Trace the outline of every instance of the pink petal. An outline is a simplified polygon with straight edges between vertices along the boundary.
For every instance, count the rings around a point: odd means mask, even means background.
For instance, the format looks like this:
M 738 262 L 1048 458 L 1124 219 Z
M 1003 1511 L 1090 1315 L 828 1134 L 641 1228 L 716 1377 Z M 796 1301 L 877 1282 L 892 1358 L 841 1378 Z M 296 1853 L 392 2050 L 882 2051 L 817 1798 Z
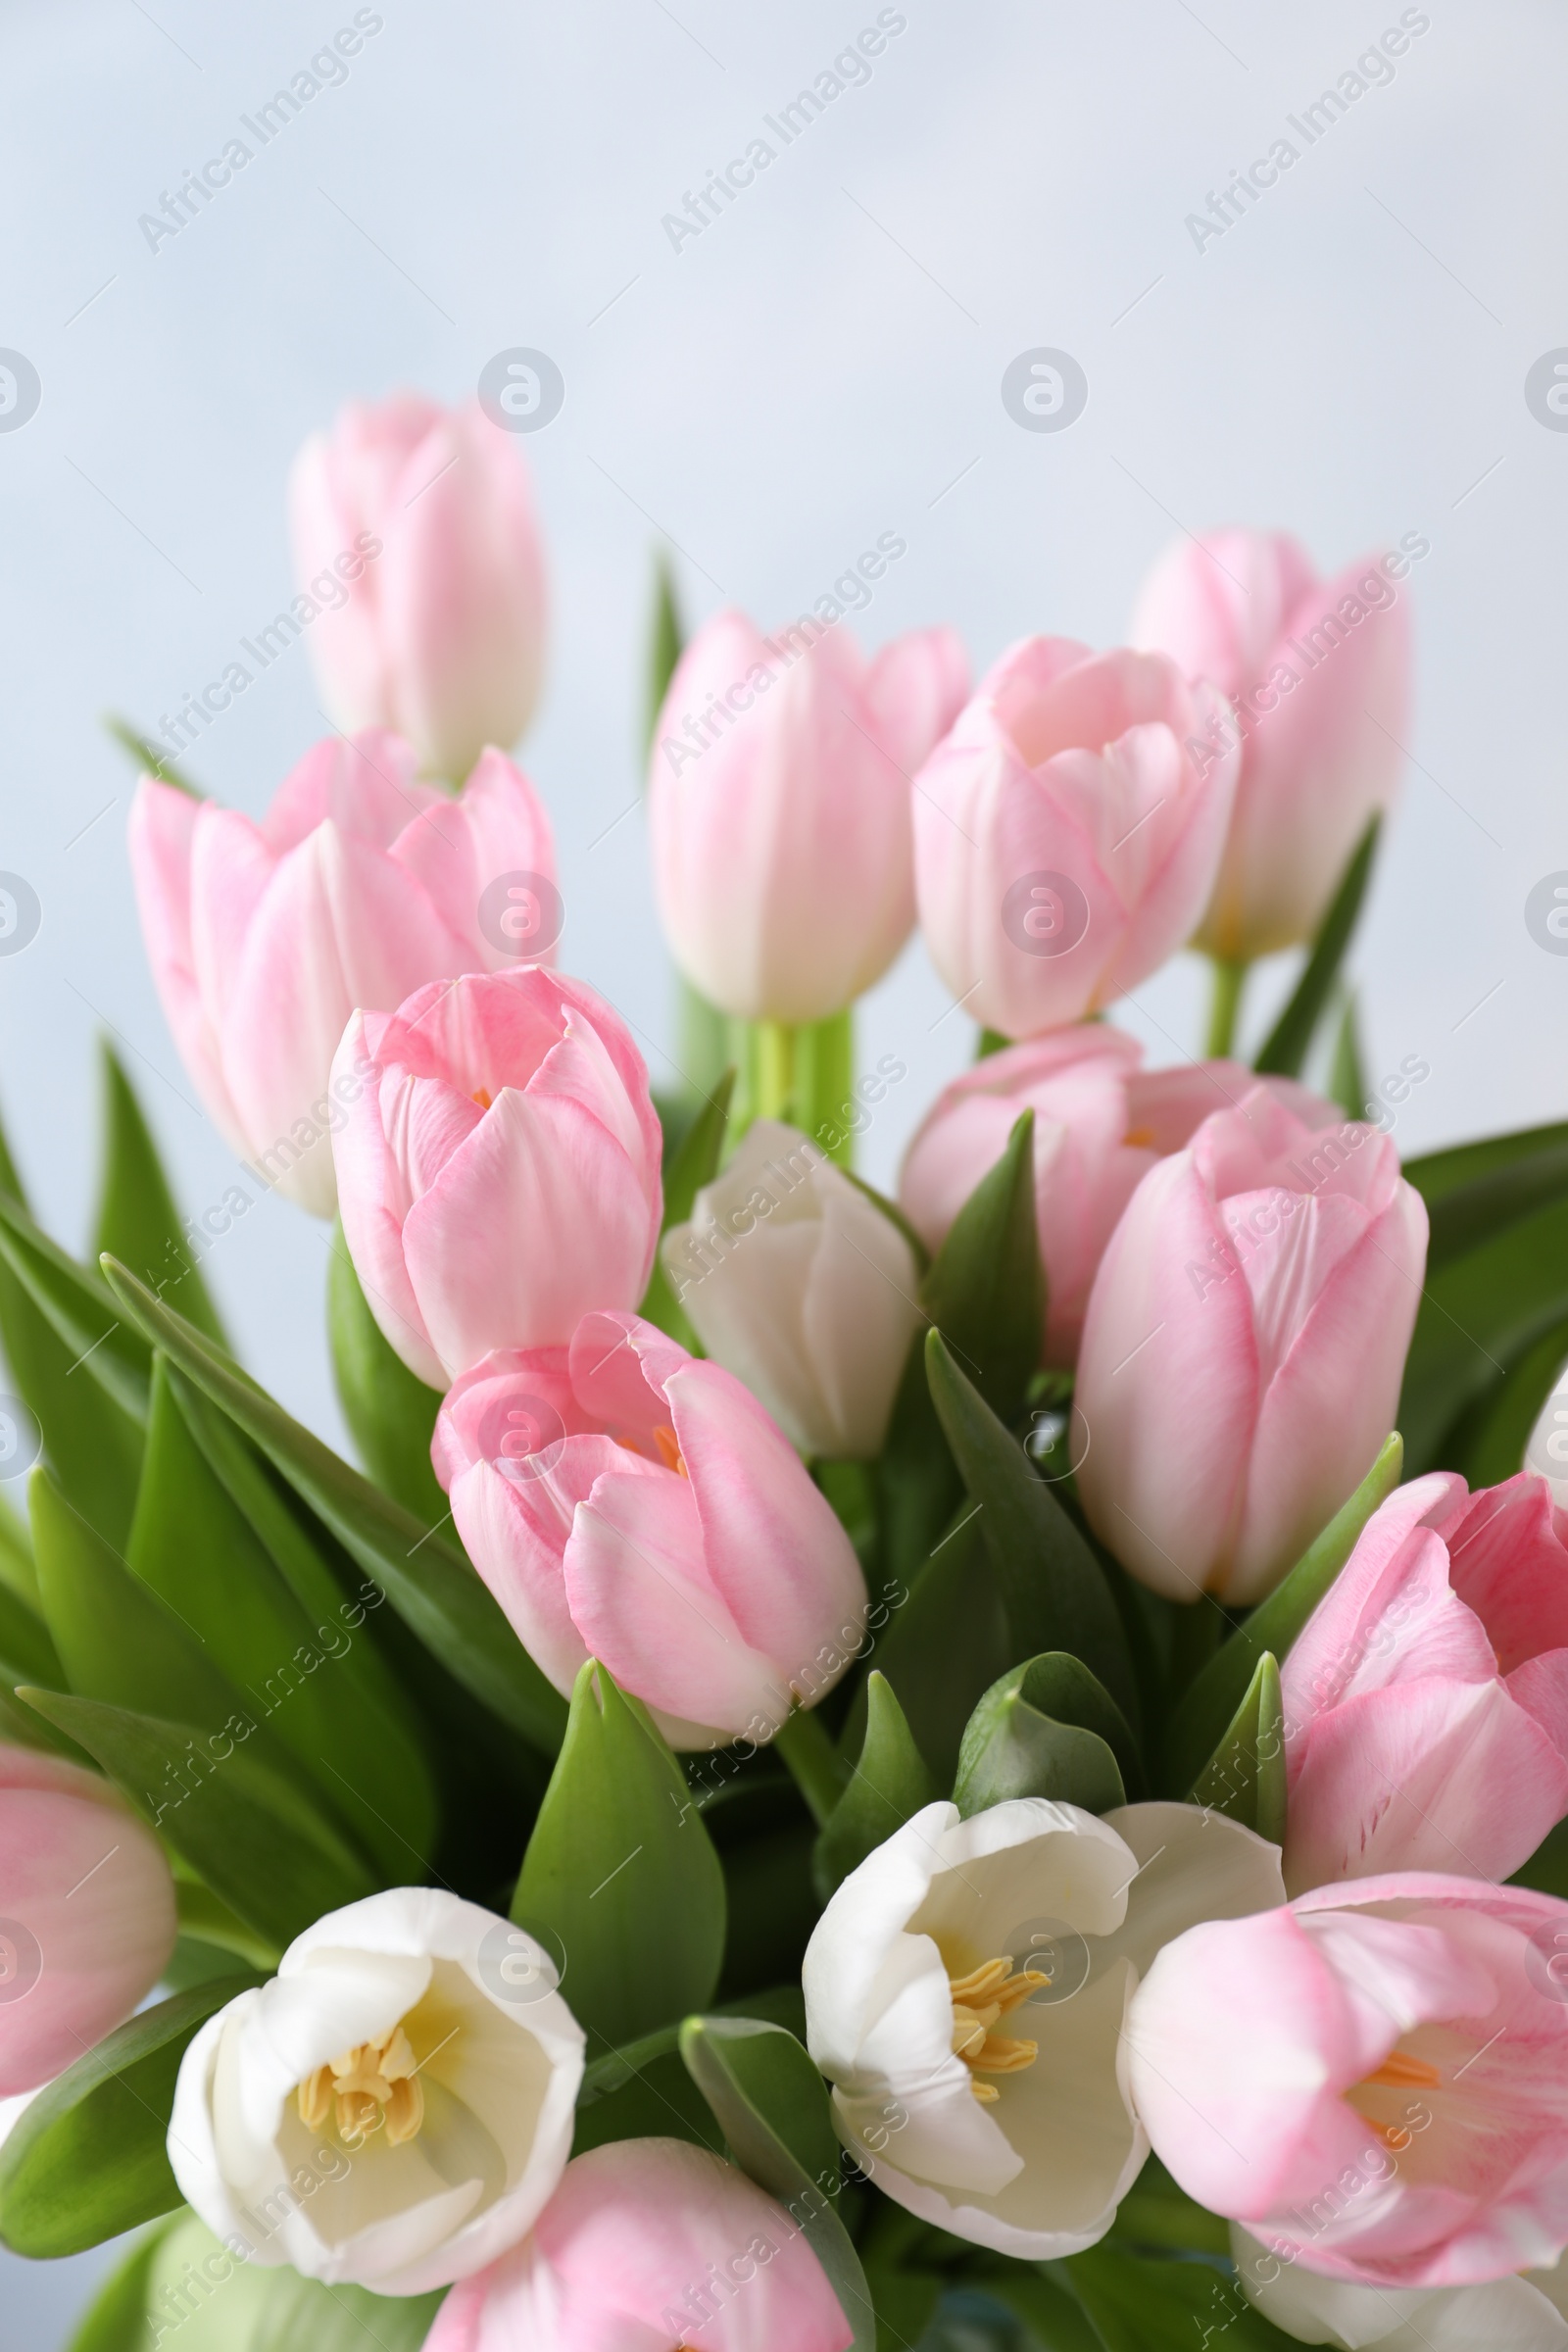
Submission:
M 444 796 L 406 827 L 392 847 L 392 855 L 416 877 L 454 934 L 470 944 L 477 967 L 489 972 L 509 968 L 520 957 L 480 928 L 479 906 L 489 886 L 510 873 L 532 873 L 553 884 L 556 876 L 555 849 L 548 815 L 532 784 L 505 754 L 491 746 L 482 753 L 462 793 L 455 800 Z M 555 959 L 555 941 L 550 937 L 523 960 L 548 963 Z

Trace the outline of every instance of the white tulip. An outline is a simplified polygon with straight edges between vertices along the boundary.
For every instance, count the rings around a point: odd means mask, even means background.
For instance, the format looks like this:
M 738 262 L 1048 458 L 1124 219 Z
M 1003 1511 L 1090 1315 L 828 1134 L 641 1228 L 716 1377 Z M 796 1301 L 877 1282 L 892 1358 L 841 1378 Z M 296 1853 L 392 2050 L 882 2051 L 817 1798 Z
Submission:
M 1568 2345 L 1568 2321 L 1532 2279 L 1543 2275 L 1513 2276 L 1462 2287 L 1399 2289 L 1352 2283 L 1308 2272 L 1300 2262 L 1284 2263 L 1239 2226 L 1231 2224 L 1232 2250 L 1239 2281 L 1247 2296 L 1277 2328 L 1299 2341 L 1336 2347 L 1338 2352 L 1359 2352 L 1376 2345 L 1384 2352 L 1562 2352 Z
M 879 1453 L 913 1331 L 921 1317 L 915 1257 L 903 1234 L 808 1137 L 781 1123 L 760 1119 L 751 1126 L 725 1171 L 697 1195 L 691 1220 L 668 1230 L 661 1247 L 666 1273 L 708 1354 L 746 1384 L 804 1455 L 867 1460 Z
M 524 2235 L 553 2192 L 569 2156 L 585 2036 L 560 1994 L 552 1962 L 523 1931 L 442 1889 L 388 1889 L 320 1919 L 288 1947 L 271 1982 L 244 1992 L 206 2023 L 188 2047 L 179 2071 L 167 2147 L 179 2189 L 204 2222 L 244 2259 L 391 2295 L 416 2294 L 476 2272 Z
M 1031 1798 L 1004 1801 L 965 1821 L 948 1801 L 925 1806 L 842 1883 L 817 1925 L 803 1964 L 808 2048 L 834 2085 L 832 2103 L 840 2137 L 888 2197 L 958 2236 L 1027 2260 L 1060 2259 L 1098 2241 L 1146 2159 L 1149 2142 L 1130 2101 L 1122 2026 L 1132 1991 L 1161 1945 L 1199 1921 L 1276 1908 L 1284 1899 L 1278 1848 L 1224 1817 L 1174 1803 L 1132 1804 L 1100 1819 L 1076 1807 Z

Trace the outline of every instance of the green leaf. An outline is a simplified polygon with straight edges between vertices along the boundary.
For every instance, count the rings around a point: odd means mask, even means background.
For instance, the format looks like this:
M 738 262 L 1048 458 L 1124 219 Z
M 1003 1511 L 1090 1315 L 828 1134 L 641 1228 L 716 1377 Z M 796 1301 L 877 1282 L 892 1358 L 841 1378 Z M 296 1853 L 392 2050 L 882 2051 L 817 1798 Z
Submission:
M 1288 2352 L 1297 2340 L 1282 2333 L 1249 2303 L 1238 2280 L 1207 2263 L 1139 2259 L 1122 2248 L 1105 2245 L 1069 2258 L 1063 2267 L 1108 2352 L 1194 2352 L 1223 2331 L 1226 2352 Z
M 1156 2157 L 1150 2156 L 1133 2186 L 1118 2207 L 1112 2229 L 1116 2238 L 1151 2248 L 1204 2252 L 1229 2259 L 1231 2244 L 1228 2221 L 1208 2212 L 1181 2189 Z
M 176 1910 L 181 1937 L 201 1944 L 270 1975 L 274 1972 L 283 1948 L 248 1926 L 207 1886 L 183 1878 L 175 1880 Z
M 872 1670 L 866 1681 L 868 1715 L 862 1746 L 850 1783 L 817 1840 L 813 1867 L 818 1895 L 824 1903 L 845 1877 L 915 1813 L 938 1796 L 939 1789 L 919 1752 L 892 1688 L 882 1673 Z
M 384 1589 L 395 1609 L 455 1678 L 511 1725 L 549 1752 L 559 1740 L 565 1705 L 519 1643 L 499 1605 L 464 1557 L 333 1453 L 199 1334 L 160 1302 L 112 1259 L 105 1268 L 118 1298 L 172 1362 L 253 1441 L 330 1530 L 359 1566 Z
M 672 569 L 666 555 L 661 550 L 656 557 L 655 601 L 648 647 L 644 737 L 645 760 L 652 753 L 659 716 L 685 642 Z
M 38 2260 L 75 2253 L 170 2211 L 182 2201 L 165 2150 L 175 2081 L 184 2050 L 205 2020 L 260 1979 L 246 1971 L 175 1996 L 136 2015 L 81 2057 L 32 2099 L 0 2148 L 0 2236 L 16 2252 Z
M 802 2044 L 781 2028 L 752 2021 L 709 2017 L 688 2019 L 681 2033 L 681 2053 L 742 2170 L 791 2214 L 817 2257 L 855 2333 L 853 2352 L 875 2352 L 875 2319 L 860 2262 L 833 2204 L 841 2185 L 839 2151 L 823 2082 Z
M 844 1172 L 850 1182 L 898 1231 L 909 1249 L 918 1276 L 923 1280 L 932 1265 L 932 1254 L 898 1203 L 847 1167 Z
M 948 1233 L 921 1287 L 921 1303 L 971 1382 L 1000 1420 L 1011 1421 L 1022 1408 L 1030 1379 L 1040 1359 L 1045 1313 L 1045 1277 L 1039 1251 L 1034 1184 L 1033 1111 L 1024 1111 L 1012 1127 L 1005 1152 L 975 1188 Z
M 72 1355 L 74 1372 L 87 1369 L 122 1410 L 138 1421 L 145 1420 L 151 1350 L 132 1321 L 128 1320 L 99 1278 L 82 1268 L 38 1229 L 17 1201 L 0 1190 L 0 1255 Z
M 1032 1467 L 1026 1455 L 950 1355 L 939 1332 L 927 1336 L 928 1376 L 934 1401 L 972 1500 L 982 1506 L 980 1525 L 1007 1612 L 1014 1654 L 1065 1649 L 1083 1661 L 1132 1721 L 1138 1702 L 1125 1635 L 1112 1595 L 1090 1546 Z
M 30 1539 L 25 1523 L 0 1494 L 0 1586 L 36 1613 L 38 1605 L 37 1579 Z
M 1173 1788 L 1187 1788 L 1216 1747 L 1252 1681 L 1259 1659 L 1266 1650 L 1283 1663 L 1301 1630 L 1344 1567 L 1369 1518 L 1400 1482 L 1404 1444 L 1396 1431 L 1386 1440 L 1366 1477 L 1269 1597 L 1254 1610 L 1202 1670 L 1180 1704 L 1167 1741 L 1167 1779 Z
M 546 1943 L 561 1964 L 565 1996 L 583 2025 L 612 2044 L 630 2040 L 705 2004 L 716 1987 L 726 1933 L 722 1869 L 680 1767 L 641 1704 L 620 1691 L 607 1670 L 589 1660 L 577 1676 L 565 1738 L 526 1850 L 511 1915 Z
M 697 1194 L 716 1177 L 723 1148 L 736 1076 L 733 1066 L 727 1068 L 711 1094 L 700 1104 L 670 1161 L 664 1183 L 662 1232 L 690 1219 Z M 697 1335 L 676 1297 L 660 1252 L 638 1312 L 692 1351 L 701 1352 Z
M 1401 1171 L 1427 1202 L 1431 1226 L 1427 1260 L 1429 1274 L 1568 1191 L 1568 1124 L 1556 1124 L 1489 1138 L 1405 1161 Z
M 940 1538 L 909 1592 L 899 1584 L 883 1596 L 897 1610 L 876 1647 L 877 1664 L 901 1694 L 905 1718 L 940 1788 L 952 1786 L 966 1721 L 984 1691 L 1005 1670 L 1012 1653 L 1005 1611 L 981 1527 L 982 1513 L 964 1497 L 954 1525 Z M 851 1707 L 847 1731 L 852 1747 L 864 1731 L 864 1687 Z
M 1473 1491 L 1505 1482 L 1518 1472 L 1541 1411 L 1553 1391 L 1568 1358 L 1568 1323 L 1554 1325 L 1512 1365 L 1501 1381 L 1495 1382 L 1480 1402 L 1451 1426 L 1443 1447 L 1449 1465 L 1461 1471 Z
M 1105 2352 L 1105 2342 L 1073 2293 L 1041 2270 L 1016 2261 L 983 2274 L 977 2281 L 983 2291 L 1004 2305 L 1028 2329 L 1028 2343 L 1042 2352 Z M 1187 2345 L 1183 2352 L 1202 2352 L 1201 2346 Z
M 377 1880 L 329 1821 L 318 1801 L 308 1799 L 271 1762 L 251 1753 L 243 1730 L 212 1735 L 188 1721 L 167 1720 L 73 1695 L 23 1687 L 18 1695 L 93 1756 L 136 1808 L 231 1911 L 279 1949 L 319 1917 L 376 1890 Z
M 1331 1000 L 1339 970 L 1354 929 L 1371 872 L 1382 818 L 1374 814 L 1350 859 L 1319 928 L 1314 944 L 1295 990 L 1253 1063 L 1259 1073 L 1299 1076 L 1322 1015 Z
M 113 1253 L 161 1296 L 168 1295 L 186 1319 L 220 1345 L 226 1345 L 223 1331 L 199 1271 L 144 1116 L 120 1061 L 106 1040 L 103 1046 L 105 1117 L 104 1165 L 93 1254 Z
M 1368 1116 L 1368 1097 L 1358 1035 L 1355 994 L 1352 990 L 1347 994 L 1333 1052 L 1329 1091 L 1332 1098 L 1344 1110 L 1348 1120 L 1362 1120 Z
M 448 1505 L 431 1466 L 430 1443 L 442 1396 L 408 1368 L 383 1335 L 367 1300 L 338 1223 L 328 1254 L 327 1324 L 335 1385 L 346 1422 L 363 1462 L 373 1481 L 427 1527 L 442 1523 Z
M 153 2265 L 161 2243 L 180 2222 L 172 2214 L 143 2233 L 98 2293 L 76 2332 L 72 2337 L 69 2352 L 145 2352 L 151 2336 L 147 2315 Z
M 39 1613 L 7 1587 L 0 1587 L 0 1683 L 10 1688 L 23 1681 L 55 1685 L 64 1680 L 63 1669 L 48 1631 Z
M 1468 1427 L 1549 1332 L 1568 1320 L 1568 1196 L 1520 1217 L 1428 1275 L 1406 1362 L 1398 1417 L 1405 1438 L 1410 1475 L 1450 1464 Z
M 152 775 L 198 800 L 207 797 L 200 788 L 188 779 L 157 746 L 118 713 L 106 713 L 103 720 L 107 732 L 129 756 L 140 771 Z
M 1272 1653 L 1265 1650 L 1233 1720 L 1195 1782 L 1188 1801 L 1227 1816 L 1282 1846 L 1286 1828 L 1286 1775 L 1279 1667 Z
M 946 1530 L 963 1494 L 962 1484 L 933 1404 L 927 1380 L 924 1333 L 915 1331 L 894 1403 L 882 1455 L 874 1467 L 883 1582 L 888 1587 L 914 1579 Z
M 1127 1802 L 1128 1784 L 1142 1793 L 1136 1746 L 1121 1711 L 1083 1663 L 1066 1652 L 1047 1652 L 1013 1668 L 987 1690 L 965 1729 L 954 1792 L 960 1813 L 966 1817 L 1012 1797 L 1041 1796 L 1102 1814 Z

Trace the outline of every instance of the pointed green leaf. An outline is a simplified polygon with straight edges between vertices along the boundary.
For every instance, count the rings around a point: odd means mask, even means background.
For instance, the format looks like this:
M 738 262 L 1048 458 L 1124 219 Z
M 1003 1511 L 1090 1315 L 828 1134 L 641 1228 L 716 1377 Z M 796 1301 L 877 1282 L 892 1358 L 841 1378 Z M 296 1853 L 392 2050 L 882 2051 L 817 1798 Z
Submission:
M 725 1895 L 721 1867 L 684 1776 L 644 1707 L 621 1691 L 606 1670 L 589 1661 L 577 1676 L 564 1740 L 527 1847 L 512 1906 L 513 1918 L 538 1936 L 562 1962 L 564 1994 L 581 2023 L 612 2044 L 654 2031 L 710 1999 L 717 1983 L 725 1936 Z
M 891 1685 L 880 1672 L 871 1671 L 866 1683 L 868 1713 L 864 1739 L 852 1780 L 817 1840 L 813 1867 L 817 1890 L 824 1903 L 844 1878 L 918 1810 L 939 1796 L 937 1786 L 914 1741 Z
M 1427 1201 L 1430 1221 L 1428 1271 L 1433 1272 L 1568 1192 L 1568 1124 L 1557 1124 L 1496 1136 L 1405 1161 L 1401 1172 Z
M 1278 1844 L 1284 1843 L 1286 1821 L 1286 1775 L 1279 1667 L 1272 1653 L 1265 1651 L 1230 1726 L 1194 1784 L 1188 1801 L 1230 1817 Z
M 1353 933 L 1370 875 L 1382 819 L 1374 815 L 1348 864 L 1334 898 L 1321 922 L 1313 947 L 1295 990 L 1254 1062 L 1258 1073 L 1299 1076 L 1318 1025 L 1332 996 L 1339 969 Z
M 1517 1359 L 1477 1405 L 1457 1420 L 1446 1434 L 1443 1449 L 1446 1464 L 1461 1471 L 1473 1492 L 1507 1481 L 1518 1472 L 1537 1422 L 1568 1359 L 1568 1321 L 1556 1324 Z
M 87 1370 L 121 1407 L 138 1421 L 145 1420 L 151 1350 L 135 1325 L 122 1311 L 99 1278 L 83 1269 L 34 1225 L 15 1200 L 0 1191 L 0 1255 L 72 1355 L 74 1376 Z
M 251 1972 L 229 1976 L 166 2000 L 136 2015 L 76 2061 L 32 2099 L 0 2148 L 0 2237 L 16 2252 L 38 2260 L 74 2254 L 168 2212 L 183 2202 L 167 2156 L 166 2141 L 175 2081 L 184 2050 L 204 2021 L 260 1979 Z
M 655 600 L 648 646 L 644 744 L 645 758 L 652 752 L 658 719 L 685 641 L 671 565 L 666 554 L 662 549 L 655 558 Z
M 1212 2340 L 1222 2339 L 1226 2352 L 1290 2352 L 1297 2339 L 1281 2332 L 1249 2303 L 1236 2278 L 1204 2262 L 1141 2259 L 1122 2247 L 1105 2245 L 1071 2258 L 1062 2266 L 1108 2352 L 1199 2352 Z
M 896 1396 L 882 1454 L 874 1469 L 884 1584 L 912 1581 L 946 1531 L 964 1491 L 932 1400 L 927 1380 L 924 1334 L 917 1329 L 911 1343 Z
M 104 1251 L 115 1255 L 197 1327 L 220 1345 L 225 1345 L 223 1332 L 196 1263 L 141 1107 L 112 1048 L 105 1042 L 103 1049 L 105 1122 L 103 1176 L 93 1253 L 94 1262 Z
M 701 1102 L 671 1159 L 664 1182 L 663 1232 L 690 1219 L 697 1193 L 712 1181 L 719 1169 L 736 1076 L 733 1065 L 727 1069 L 710 1095 Z M 660 1252 L 639 1312 L 689 1349 L 701 1351 L 697 1336 L 676 1296 Z
M 983 1177 L 955 1220 L 921 1286 L 921 1303 L 971 1382 L 1000 1420 L 1011 1421 L 1023 1406 L 1027 1385 L 1040 1360 L 1047 1295 L 1039 1250 L 1034 1184 L 1033 1110 L 1016 1120 L 1002 1157 Z
M 448 1508 L 431 1464 L 430 1444 L 442 1396 L 408 1368 L 383 1335 L 367 1300 L 338 1223 L 329 1253 L 327 1299 L 328 1334 L 336 1389 L 348 1426 L 364 1464 L 374 1482 L 428 1527 L 441 1523 Z
M 202 790 L 185 776 L 158 747 L 118 713 L 106 713 L 103 720 L 107 732 L 128 755 L 141 772 L 151 774 L 194 799 L 206 798 Z
M 175 1881 L 176 1911 L 181 1937 L 196 1941 L 269 1975 L 274 1972 L 283 1948 L 248 1926 L 207 1886 L 181 1877 Z
M 781 2028 L 757 2021 L 691 2017 L 680 2032 L 683 2060 L 722 2130 L 732 2155 L 745 2173 L 787 2210 L 815 2253 L 856 2335 L 850 2352 L 876 2352 L 875 2318 L 860 2262 L 835 2208 L 841 2180 L 838 2143 L 822 2080 L 801 2043 Z
M 1137 1697 L 1126 1640 L 1116 1606 L 1094 1553 L 1016 1443 L 950 1355 L 939 1332 L 927 1339 L 928 1379 L 939 1415 L 972 1500 L 982 1506 L 980 1524 L 1007 1612 L 1014 1653 L 1064 1649 L 1083 1660 L 1131 1721 L 1137 1716 Z
M 1012 1653 L 1006 1614 L 981 1529 L 981 1513 L 964 1496 L 954 1524 L 940 1537 L 911 1588 L 901 1581 L 884 1590 L 883 1602 L 893 1614 L 875 1648 L 876 1663 L 899 1691 L 906 1721 L 940 1788 L 952 1786 L 965 1723 L 984 1691 L 1005 1669 Z M 846 1730 L 850 1752 L 856 1752 L 865 1725 L 864 1687 L 852 1704 Z
M 1088 1669 L 1068 1653 L 1053 1652 L 1014 1667 L 988 1690 L 966 1726 L 954 1791 L 955 1801 L 965 1818 L 1010 1797 L 1038 1796 L 1075 1804 L 1098 1815 L 1127 1802 L 1128 1787 L 1142 1792 L 1136 1750 L 1123 1715 Z
M 1221 1740 L 1251 1682 L 1262 1654 L 1268 1650 L 1281 1662 L 1348 1560 L 1367 1521 L 1399 1483 L 1403 1458 L 1402 1439 L 1396 1431 L 1387 1439 L 1367 1476 L 1268 1598 L 1253 1610 L 1198 1677 L 1178 1708 L 1167 1738 L 1167 1781 L 1174 1789 L 1188 1787 Z
M 1547 1334 L 1568 1319 L 1568 1199 L 1567 1195 L 1505 1226 L 1428 1275 L 1406 1362 L 1398 1411 L 1411 1476 L 1453 1463 L 1465 1432 Z
M 0 1586 L 0 1684 L 13 1689 L 18 1682 L 42 1683 L 52 1687 L 65 1680 L 60 1660 L 42 1617 L 8 1588 Z
M 38 1604 L 37 1579 L 30 1539 L 25 1523 L 0 1494 L 0 1585 L 36 1612 Z
M 1023 2324 L 1030 2352 L 1105 2352 L 1105 2340 L 1093 2324 L 1083 2306 L 1067 2286 L 1035 2266 L 1010 2261 L 975 2282 Z M 1184 2352 L 1202 2352 L 1201 2343 L 1186 2347 Z
M 1355 996 L 1353 991 L 1347 994 L 1334 1048 L 1330 1079 L 1330 1094 L 1343 1109 L 1348 1120 L 1363 1120 L 1369 1115 L 1368 1094 L 1359 1043 Z

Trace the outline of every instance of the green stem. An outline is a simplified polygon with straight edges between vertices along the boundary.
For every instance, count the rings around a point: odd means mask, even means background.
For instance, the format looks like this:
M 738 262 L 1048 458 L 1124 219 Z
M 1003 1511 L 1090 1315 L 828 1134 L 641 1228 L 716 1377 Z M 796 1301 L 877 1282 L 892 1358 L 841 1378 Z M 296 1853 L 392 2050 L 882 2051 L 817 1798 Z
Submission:
M 1212 958 L 1212 992 L 1206 1052 L 1210 1058 L 1226 1058 L 1232 1054 L 1248 966 L 1247 961 L 1217 957 Z
M 793 1119 L 796 1085 L 796 1050 L 798 1031 L 793 1025 L 774 1021 L 756 1022 L 753 1032 L 756 1054 L 755 1117 L 785 1121 Z
M 788 1768 L 819 1828 L 825 1825 L 837 1806 L 846 1783 L 830 1737 L 814 1713 L 797 1710 L 790 1715 L 772 1742 Z

